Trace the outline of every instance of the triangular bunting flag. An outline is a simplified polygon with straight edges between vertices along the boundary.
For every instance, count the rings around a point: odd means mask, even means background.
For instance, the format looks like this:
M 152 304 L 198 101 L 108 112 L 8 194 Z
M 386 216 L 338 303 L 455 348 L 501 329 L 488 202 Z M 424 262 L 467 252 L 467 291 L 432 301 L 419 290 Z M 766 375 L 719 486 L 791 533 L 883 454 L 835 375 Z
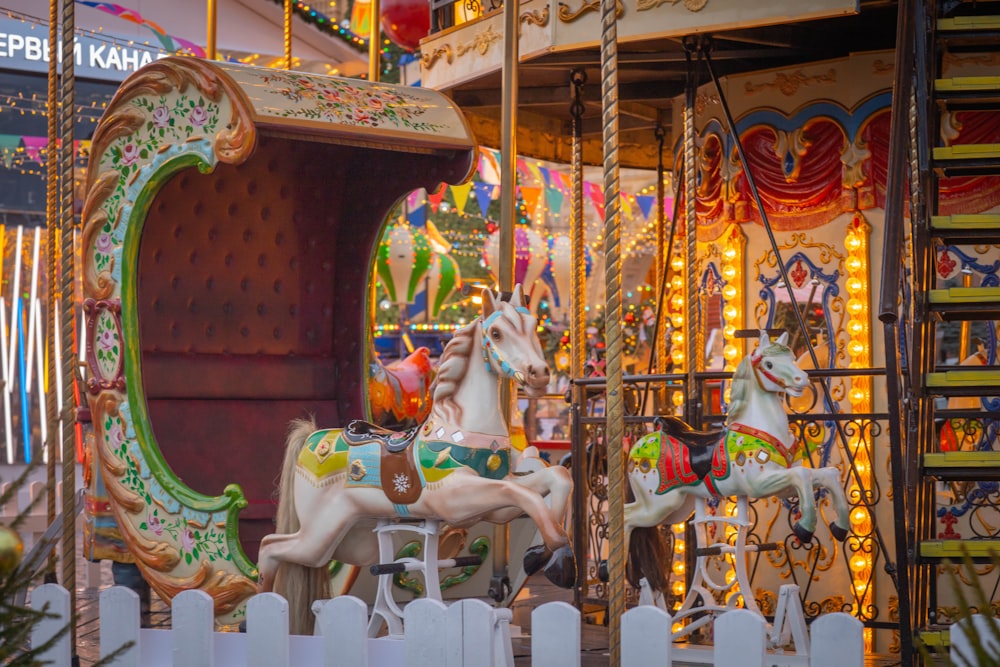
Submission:
M 466 204 L 472 187 L 471 181 L 463 184 L 450 186 L 451 192 L 455 202 L 456 210 L 460 213 L 464 213 Z
M 665 219 L 670 220 L 674 214 L 674 199 L 670 197 L 664 197 L 664 205 Z
M 40 152 L 48 145 L 48 137 L 24 136 L 22 140 L 24 144 L 25 152 L 26 156 L 29 161 L 41 164 Z
M 14 155 L 21 142 L 21 135 L 0 134 L 0 159 L 2 159 L 4 167 L 9 169 L 12 165 Z
M 483 218 L 488 217 L 488 211 L 492 198 L 493 185 L 483 182 L 475 182 L 473 185 L 473 190 Z
M 550 172 L 547 168 L 539 166 L 539 171 L 543 179 L 545 184 L 547 187 L 551 186 Z
M 408 194 L 406 202 L 409 210 L 414 210 L 419 207 L 423 207 L 426 196 L 426 192 L 423 188 L 419 188 Z
M 530 219 L 534 219 L 541 192 L 541 188 L 537 187 L 527 187 L 521 186 L 520 192 Z
M 560 172 L 550 171 L 550 177 L 554 186 L 558 188 L 564 195 L 569 193 L 570 189 L 570 183 L 567 175 Z
M 620 204 L 622 211 L 627 218 L 631 219 L 633 216 L 632 200 L 633 198 L 629 195 L 620 192 Z
M 650 213 L 657 197 L 650 195 L 636 195 L 635 198 L 636 202 L 639 207 L 644 219 L 648 221 Z
M 590 182 L 585 182 L 583 188 L 585 198 L 590 199 L 596 210 L 601 221 L 605 221 L 605 198 L 604 193 L 598 184 Z
M 528 169 L 532 176 L 539 185 L 544 184 L 545 180 L 542 176 L 540 171 L 540 167 L 537 163 L 527 162 L 526 165 Z
M 433 212 L 437 212 L 444 195 L 447 188 L 446 184 L 442 183 L 434 194 L 428 193 L 427 198 Z
M 545 189 L 546 195 L 546 200 L 549 210 L 557 214 L 561 209 L 564 196 L 561 191 L 554 187 L 548 187 Z
M 426 206 L 422 204 L 409 209 L 407 218 L 409 223 L 412 227 L 420 228 L 426 226 L 427 219 Z

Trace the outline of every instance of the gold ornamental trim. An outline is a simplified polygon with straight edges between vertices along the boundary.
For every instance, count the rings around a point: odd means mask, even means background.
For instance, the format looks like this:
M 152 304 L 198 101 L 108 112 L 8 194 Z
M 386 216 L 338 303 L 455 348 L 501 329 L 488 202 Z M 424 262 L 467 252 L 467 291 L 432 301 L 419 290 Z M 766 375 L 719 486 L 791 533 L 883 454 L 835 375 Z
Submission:
M 807 75 L 801 70 L 788 74 L 784 72 L 776 73 L 772 81 L 756 84 L 748 81 L 745 85 L 745 91 L 748 95 L 767 90 L 777 90 L 785 96 L 794 95 L 802 87 L 818 84 L 836 83 L 837 79 L 836 69 L 830 68 L 825 74 Z
M 637 11 L 644 11 L 653 9 L 669 2 L 671 6 L 677 6 L 682 0 L 637 0 L 636 7 Z M 683 5 L 690 13 L 699 12 L 707 6 L 709 0 L 683 0 Z
M 436 48 L 431 52 L 422 54 L 421 62 L 424 69 L 429 70 L 443 57 L 448 64 L 452 64 L 454 56 L 450 44 L 446 44 Z
M 482 56 L 486 55 L 494 43 L 502 40 L 502 33 L 496 31 L 490 24 L 485 30 L 474 35 L 471 41 L 452 47 L 450 43 L 434 48 L 431 52 L 423 54 L 421 60 L 422 68 L 429 71 L 443 58 L 450 66 L 456 57 L 461 57 L 471 52 L 475 52 Z M 521 16 L 521 22 L 534 22 L 534 19 L 526 18 L 528 13 Z M 544 19 L 547 23 L 547 8 Z
M 539 10 L 533 10 L 529 12 L 525 12 L 520 15 L 520 24 L 524 25 L 525 24 L 534 25 L 540 27 L 544 27 L 548 25 L 550 14 L 549 9 L 547 6 Z
M 459 44 L 457 48 L 457 56 L 461 57 L 473 51 L 484 57 L 493 44 L 502 40 L 502 33 L 495 31 L 490 24 L 485 31 L 476 34 L 471 41 L 464 44 Z
M 581 6 L 575 11 L 571 9 L 569 5 L 560 1 L 559 5 L 558 16 L 561 21 L 565 23 L 573 22 L 585 14 L 590 11 L 600 11 L 601 0 L 585 0 Z M 624 7 L 621 0 L 616 0 L 616 15 L 619 19 L 624 13 Z

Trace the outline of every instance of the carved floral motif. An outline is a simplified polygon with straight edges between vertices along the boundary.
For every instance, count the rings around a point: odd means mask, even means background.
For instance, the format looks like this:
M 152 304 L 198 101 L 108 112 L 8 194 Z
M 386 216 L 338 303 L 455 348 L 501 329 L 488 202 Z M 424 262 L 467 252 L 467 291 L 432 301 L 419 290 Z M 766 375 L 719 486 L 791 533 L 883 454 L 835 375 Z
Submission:
M 399 90 L 369 86 L 361 87 L 344 80 L 325 78 L 319 83 L 315 77 L 300 76 L 293 72 L 271 71 L 264 73 L 255 73 L 263 82 L 297 106 L 283 108 L 278 115 L 282 117 L 330 121 L 345 125 L 377 128 L 385 126 L 420 131 L 437 131 L 445 126 L 418 120 L 427 109 Z M 304 101 L 311 101 L 310 105 L 300 105 Z

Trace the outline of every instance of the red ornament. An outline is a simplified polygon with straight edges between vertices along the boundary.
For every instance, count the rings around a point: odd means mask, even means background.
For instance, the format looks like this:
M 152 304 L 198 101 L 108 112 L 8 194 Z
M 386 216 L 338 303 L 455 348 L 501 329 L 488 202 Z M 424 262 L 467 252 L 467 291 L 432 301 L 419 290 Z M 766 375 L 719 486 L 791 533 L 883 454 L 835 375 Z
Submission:
M 388 38 L 401 47 L 412 52 L 418 48 L 420 40 L 428 34 L 430 27 L 430 7 L 427 0 L 383 0 L 381 8 L 381 22 L 382 28 Z

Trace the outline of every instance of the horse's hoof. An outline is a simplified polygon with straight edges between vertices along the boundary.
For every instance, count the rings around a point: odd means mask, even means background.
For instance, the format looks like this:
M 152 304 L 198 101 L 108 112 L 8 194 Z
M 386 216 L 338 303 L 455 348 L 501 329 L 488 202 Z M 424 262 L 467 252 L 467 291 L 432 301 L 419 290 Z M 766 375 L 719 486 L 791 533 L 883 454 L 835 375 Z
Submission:
M 793 527 L 793 531 L 796 537 L 804 544 L 811 542 L 813 536 L 813 532 L 804 528 L 800 523 L 796 523 Z
M 553 555 L 551 551 L 544 545 L 536 545 L 526 549 L 523 559 L 523 566 L 526 574 L 530 576 L 541 570 L 545 566 L 546 566 Z
M 832 535 L 834 539 L 838 541 L 845 541 L 848 535 L 848 530 L 839 526 L 836 522 L 831 522 L 829 527 Z
M 575 587 L 577 574 L 575 560 L 572 549 L 567 545 L 556 550 L 544 568 L 543 572 L 549 581 L 560 588 L 569 589 Z

